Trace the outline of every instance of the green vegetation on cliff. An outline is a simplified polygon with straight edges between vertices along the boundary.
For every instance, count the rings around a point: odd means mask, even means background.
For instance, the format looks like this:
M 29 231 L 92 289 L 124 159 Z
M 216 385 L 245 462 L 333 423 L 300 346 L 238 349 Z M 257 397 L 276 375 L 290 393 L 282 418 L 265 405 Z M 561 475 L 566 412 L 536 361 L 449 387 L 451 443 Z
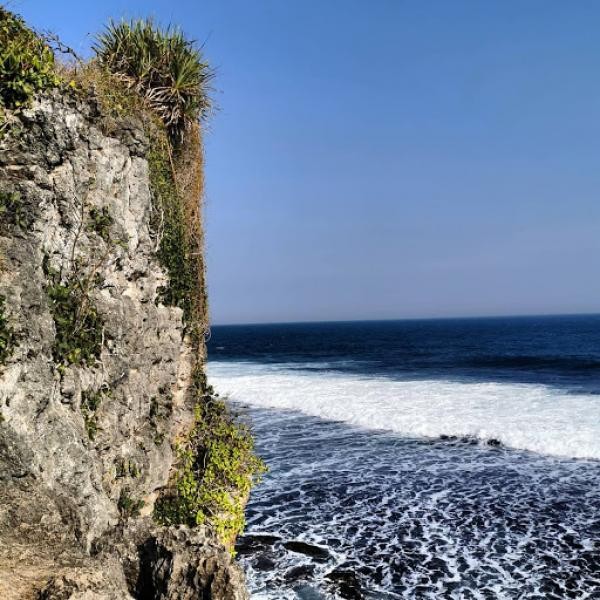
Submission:
M 0 6 L 0 108 L 14 109 L 28 104 L 35 93 L 49 88 L 59 84 L 59 78 L 55 69 L 54 53 L 43 40 L 26 26 L 23 20 Z
M 223 401 L 209 393 L 205 393 L 195 408 L 195 423 L 187 438 L 181 441 L 177 448 L 177 469 L 169 491 L 155 505 L 155 515 L 158 521 L 164 524 L 186 524 L 192 526 L 211 522 L 224 543 L 232 544 L 245 525 L 244 508 L 252 486 L 265 471 L 265 464 L 254 454 L 254 440 L 248 427 L 234 418 Z
M 28 219 L 23 209 L 20 194 L 14 191 L 0 191 L 0 231 L 11 227 L 24 228 L 28 226 Z
M 102 320 L 90 299 L 84 284 L 76 278 L 61 280 L 59 274 L 51 272 L 46 292 L 48 296 L 56 330 L 53 352 L 54 359 L 60 367 L 71 364 L 91 366 L 100 355 L 103 335 L 102 331 L 103 325 Z

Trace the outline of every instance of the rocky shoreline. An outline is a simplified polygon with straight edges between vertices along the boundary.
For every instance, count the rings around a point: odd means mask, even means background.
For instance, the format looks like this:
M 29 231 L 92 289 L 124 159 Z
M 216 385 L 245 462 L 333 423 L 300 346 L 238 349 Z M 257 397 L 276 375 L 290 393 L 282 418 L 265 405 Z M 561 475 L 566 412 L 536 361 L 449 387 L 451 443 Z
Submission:
M 293 566 L 278 575 L 282 584 L 294 586 L 299 597 L 307 600 L 324 598 L 312 586 L 316 565 L 331 563 L 330 571 L 324 576 L 326 586 L 335 597 L 345 600 L 360 600 L 364 597 L 359 577 L 354 571 L 334 565 L 333 557 L 327 547 L 301 540 L 286 540 L 279 536 L 271 534 L 248 533 L 240 537 L 236 545 L 236 550 L 239 556 L 247 559 L 256 571 L 271 571 L 275 569 L 277 564 L 281 564 L 283 554 L 292 553 L 304 558 L 302 564 Z

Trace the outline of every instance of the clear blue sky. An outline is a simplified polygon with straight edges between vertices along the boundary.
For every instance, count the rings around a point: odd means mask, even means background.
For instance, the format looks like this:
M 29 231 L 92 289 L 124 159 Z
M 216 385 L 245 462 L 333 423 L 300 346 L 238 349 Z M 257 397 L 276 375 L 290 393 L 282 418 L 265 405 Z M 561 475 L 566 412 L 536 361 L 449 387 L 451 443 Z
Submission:
M 220 107 L 206 134 L 208 276 L 213 323 L 581 312 L 600 312 L 600 1 L 533 0 L 455 1 L 350 0 L 70 1 L 14 0 L 8 5 L 37 27 L 52 29 L 84 54 L 90 43 L 89 32 L 96 32 L 109 17 L 153 15 L 158 21 L 180 23 L 189 35 L 205 43 L 206 54 L 218 71 L 216 99 Z

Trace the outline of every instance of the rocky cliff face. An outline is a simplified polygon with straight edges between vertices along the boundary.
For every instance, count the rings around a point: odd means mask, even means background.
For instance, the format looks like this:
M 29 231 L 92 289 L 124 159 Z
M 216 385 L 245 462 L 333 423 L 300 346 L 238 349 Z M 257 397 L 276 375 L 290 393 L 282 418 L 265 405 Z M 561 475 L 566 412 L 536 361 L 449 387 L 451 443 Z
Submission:
M 157 527 L 152 520 L 153 501 L 168 481 L 174 459 L 172 444 L 194 419 L 188 392 L 193 361 L 192 346 L 185 337 L 181 308 L 163 305 L 160 292 L 169 278 L 156 258 L 160 233 L 156 226 L 146 156 L 149 144 L 140 125 L 134 121 L 106 122 L 93 103 L 54 93 L 46 95 L 14 119 L 0 146 L 0 295 L 0 433 L 0 598 L 246 598 L 242 575 L 213 534 L 205 528 Z

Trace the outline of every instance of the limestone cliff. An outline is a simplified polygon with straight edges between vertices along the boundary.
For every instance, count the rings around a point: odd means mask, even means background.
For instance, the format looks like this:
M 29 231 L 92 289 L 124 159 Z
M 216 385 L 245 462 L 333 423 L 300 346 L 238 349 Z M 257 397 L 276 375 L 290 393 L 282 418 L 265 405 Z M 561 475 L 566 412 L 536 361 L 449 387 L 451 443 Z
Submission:
M 158 526 L 152 516 L 156 499 L 172 478 L 177 440 L 193 426 L 195 401 L 190 395 L 191 375 L 199 349 L 192 344 L 184 324 L 182 309 L 163 300 L 170 276 L 158 258 L 161 230 L 149 174 L 149 143 L 142 123 L 130 118 L 108 122 L 96 102 L 54 91 L 38 95 L 30 107 L 11 116 L 10 131 L 0 142 L 0 598 L 80 598 L 187 598 L 246 599 L 242 574 L 210 527 Z

